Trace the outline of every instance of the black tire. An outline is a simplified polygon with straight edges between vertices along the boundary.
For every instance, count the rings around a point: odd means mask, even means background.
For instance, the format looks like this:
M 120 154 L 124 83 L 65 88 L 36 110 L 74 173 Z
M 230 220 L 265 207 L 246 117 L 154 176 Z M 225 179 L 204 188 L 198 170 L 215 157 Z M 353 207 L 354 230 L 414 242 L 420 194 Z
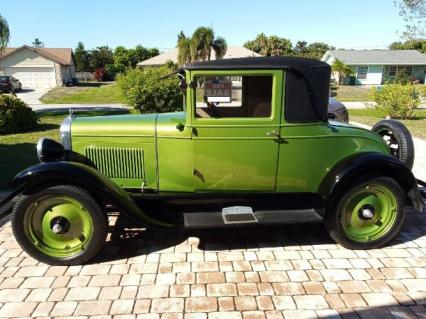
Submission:
M 396 120 L 382 120 L 377 123 L 373 126 L 372 131 L 378 134 L 384 138 L 390 148 L 391 154 L 399 159 L 404 163 L 407 168 L 412 169 L 415 155 L 413 139 L 409 131 L 405 125 L 400 122 Z
M 108 219 L 98 204 L 86 190 L 79 187 L 68 185 L 61 185 L 48 188 L 34 193 L 21 196 L 14 206 L 11 217 L 12 230 L 17 241 L 22 248 L 32 257 L 44 263 L 52 265 L 71 265 L 82 264 L 93 258 L 104 247 L 108 229 Z M 39 250 L 31 240 L 27 234 L 28 229 L 25 222 L 28 218 L 27 213 L 31 206 L 38 202 L 43 203 L 44 198 L 52 198 L 64 196 L 72 199 L 80 203 L 84 206 L 85 212 L 91 217 L 91 231 L 89 239 L 81 251 L 71 256 L 61 257 L 51 256 Z
M 372 249 L 381 247 L 394 238 L 399 231 L 404 221 L 407 204 L 405 195 L 402 189 L 394 179 L 387 177 L 375 177 L 371 178 L 365 177 L 361 177 L 344 190 L 338 191 L 332 196 L 330 204 L 326 214 L 325 223 L 327 229 L 331 237 L 339 244 L 348 249 Z M 351 195 L 360 190 L 367 189 L 368 185 L 380 185 L 387 188 L 395 197 L 397 206 L 393 214 L 393 221 L 379 238 L 363 242 L 354 240 L 347 235 L 343 226 L 343 216 L 345 213 L 345 208 Z

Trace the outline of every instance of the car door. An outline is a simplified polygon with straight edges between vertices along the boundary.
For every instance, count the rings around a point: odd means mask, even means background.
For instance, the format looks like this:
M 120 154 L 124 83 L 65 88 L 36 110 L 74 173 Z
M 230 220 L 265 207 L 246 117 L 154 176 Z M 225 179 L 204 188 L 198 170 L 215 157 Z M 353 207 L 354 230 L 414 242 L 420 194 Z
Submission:
M 280 128 L 280 116 L 282 101 L 282 71 L 277 70 L 213 71 L 200 71 L 191 71 L 191 82 L 194 86 L 191 99 L 192 127 L 192 133 L 194 152 L 194 191 L 271 191 L 275 191 L 279 143 L 277 139 Z

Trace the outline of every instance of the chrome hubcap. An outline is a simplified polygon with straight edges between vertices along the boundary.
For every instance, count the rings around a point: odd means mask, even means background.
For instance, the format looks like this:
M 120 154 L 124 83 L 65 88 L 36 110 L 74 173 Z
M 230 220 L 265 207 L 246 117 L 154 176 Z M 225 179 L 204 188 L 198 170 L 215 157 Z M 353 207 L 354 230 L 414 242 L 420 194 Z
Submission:
M 50 227 L 53 233 L 56 234 L 64 234 L 69 231 L 70 227 L 70 223 L 69 222 L 66 218 L 60 216 L 52 219 Z
M 369 205 L 365 205 L 361 207 L 359 211 L 359 216 L 360 218 L 365 220 L 369 220 L 373 219 L 375 212 L 375 210 L 373 206 Z

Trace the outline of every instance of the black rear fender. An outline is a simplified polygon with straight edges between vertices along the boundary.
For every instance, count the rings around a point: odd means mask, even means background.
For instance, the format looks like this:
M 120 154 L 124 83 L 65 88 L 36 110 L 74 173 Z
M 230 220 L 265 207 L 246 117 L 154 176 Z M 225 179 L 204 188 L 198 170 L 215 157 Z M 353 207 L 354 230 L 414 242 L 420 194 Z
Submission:
M 394 157 L 379 153 L 361 153 L 346 158 L 334 166 L 322 181 L 319 189 L 319 193 L 324 200 L 329 200 L 335 194 L 348 187 L 349 184 L 361 176 L 385 176 L 393 178 L 397 181 L 406 194 L 408 205 L 412 206 L 420 211 L 422 210 L 422 202 L 418 186 L 417 181 L 413 174 L 401 161 Z
M 156 220 L 146 215 L 135 203 L 133 199 L 129 196 L 127 192 L 118 186 L 94 168 L 81 163 L 60 161 L 54 162 L 42 163 L 31 167 L 23 171 L 16 176 L 13 181 L 12 186 L 15 195 L 22 193 L 30 193 L 35 192 L 40 189 L 56 185 L 67 184 L 78 186 L 86 189 L 93 194 L 95 198 L 112 204 L 117 207 L 123 212 L 136 219 L 148 227 L 170 227 L 174 226 Z

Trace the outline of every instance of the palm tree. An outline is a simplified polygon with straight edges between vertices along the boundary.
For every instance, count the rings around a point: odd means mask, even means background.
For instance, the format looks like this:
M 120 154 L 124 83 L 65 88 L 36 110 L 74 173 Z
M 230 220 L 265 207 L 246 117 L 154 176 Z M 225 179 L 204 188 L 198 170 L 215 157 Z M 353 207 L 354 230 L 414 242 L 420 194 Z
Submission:
M 218 37 L 213 41 L 212 46 L 212 47 L 215 52 L 216 59 L 222 59 L 226 53 L 227 49 L 227 44 L 226 40 L 222 37 Z
M 9 42 L 10 38 L 10 33 L 8 24 L 6 20 L 3 16 L 0 15 L 0 70 L 2 69 L 1 64 L 1 57 L 3 53 Z
M 178 36 L 177 48 L 178 46 L 178 63 L 181 64 L 190 63 L 192 59 L 191 56 L 191 39 L 187 38 L 183 32 L 182 30 Z
M 269 40 L 267 36 L 263 33 L 262 33 L 258 35 L 256 39 L 260 48 L 260 52 L 259 53 L 264 56 L 269 56 L 270 54 Z
M 178 34 L 177 49 L 178 47 L 178 61 L 180 64 L 187 63 L 194 61 L 205 61 L 211 59 L 211 51 L 214 50 L 216 55 L 217 59 L 223 58 L 226 52 L 227 48 L 227 44 L 225 39 L 221 37 L 215 38 L 213 29 L 210 27 L 198 27 L 194 32 L 191 38 L 187 38 L 182 31 Z
M 353 73 L 352 69 L 348 66 L 342 61 L 338 59 L 336 59 L 331 66 L 333 72 L 339 73 L 338 74 L 338 84 L 340 85 L 345 77 Z
M 210 60 L 211 58 L 211 46 L 213 42 L 214 38 L 214 32 L 212 28 L 208 27 L 198 27 L 194 32 L 192 36 L 193 46 L 197 51 L 197 59 L 199 60 L 200 59 L 204 61 L 206 60 Z

